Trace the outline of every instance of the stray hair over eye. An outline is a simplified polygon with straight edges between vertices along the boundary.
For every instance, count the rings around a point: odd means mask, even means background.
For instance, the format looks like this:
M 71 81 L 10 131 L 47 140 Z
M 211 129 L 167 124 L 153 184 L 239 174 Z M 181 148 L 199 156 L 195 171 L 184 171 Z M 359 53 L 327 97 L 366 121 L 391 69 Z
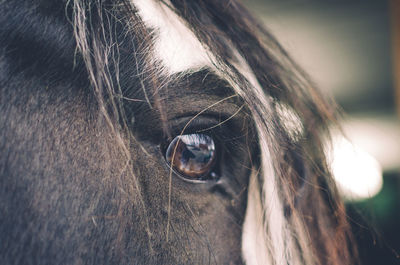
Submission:
M 211 136 L 204 134 L 186 134 L 184 135 L 176 136 L 169 144 L 166 150 L 165 157 L 168 165 L 184 179 L 193 182 L 203 182 L 209 180 L 215 179 L 217 176 L 213 169 L 216 163 L 217 152 L 213 138 Z

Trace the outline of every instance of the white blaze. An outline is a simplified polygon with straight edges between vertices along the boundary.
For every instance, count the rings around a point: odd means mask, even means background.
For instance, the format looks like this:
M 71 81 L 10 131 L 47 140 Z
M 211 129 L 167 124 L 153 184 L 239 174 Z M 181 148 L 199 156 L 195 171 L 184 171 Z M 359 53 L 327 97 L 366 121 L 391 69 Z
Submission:
M 138 10 L 139 15 L 147 27 L 154 30 L 155 38 L 154 48 L 155 58 L 162 63 L 163 69 L 167 70 L 167 74 L 173 74 L 189 70 L 193 71 L 197 71 L 207 66 L 211 66 L 211 62 L 205 49 L 193 33 L 175 13 L 167 5 L 148 0 L 131 0 L 134 5 Z

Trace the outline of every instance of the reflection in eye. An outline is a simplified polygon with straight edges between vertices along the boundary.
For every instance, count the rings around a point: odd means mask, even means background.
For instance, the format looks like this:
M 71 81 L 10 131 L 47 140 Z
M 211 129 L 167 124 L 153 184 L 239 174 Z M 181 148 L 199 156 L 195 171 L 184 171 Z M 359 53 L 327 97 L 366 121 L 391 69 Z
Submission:
M 166 153 L 166 159 L 173 169 L 182 174 L 182 176 L 190 180 L 204 180 L 208 178 L 216 159 L 216 153 L 214 141 L 210 136 L 203 134 L 188 134 L 175 137 L 168 147 Z

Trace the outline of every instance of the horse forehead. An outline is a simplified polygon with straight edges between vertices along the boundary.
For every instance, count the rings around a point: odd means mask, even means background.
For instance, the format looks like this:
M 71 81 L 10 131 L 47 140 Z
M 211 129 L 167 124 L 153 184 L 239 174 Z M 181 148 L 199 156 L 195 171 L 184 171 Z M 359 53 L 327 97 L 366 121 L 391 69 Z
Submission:
M 212 64 L 207 52 L 191 30 L 185 25 L 184 21 L 165 4 L 151 0 L 131 0 L 133 4 L 137 9 L 140 17 L 146 26 L 155 32 L 155 36 L 154 51 L 153 49 L 155 59 L 161 63 L 163 68 L 169 74 L 173 74 L 186 71 L 197 71 L 206 67 L 211 67 Z

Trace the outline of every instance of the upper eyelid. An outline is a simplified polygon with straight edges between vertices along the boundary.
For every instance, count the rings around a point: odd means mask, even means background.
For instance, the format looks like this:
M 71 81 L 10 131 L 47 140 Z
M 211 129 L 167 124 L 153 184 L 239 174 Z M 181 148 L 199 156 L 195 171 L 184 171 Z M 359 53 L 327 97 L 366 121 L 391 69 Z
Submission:
M 223 123 L 221 127 L 219 127 L 220 121 L 222 119 L 218 119 L 215 117 L 207 115 L 203 115 L 205 116 L 200 116 L 193 120 L 188 124 L 192 117 L 192 116 L 181 117 L 170 121 L 169 127 L 172 129 L 171 135 L 176 135 L 192 133 L 206 133 L 211 130 L 217 128 L 217 127 L 222 128 L 226 127 L 230 124 Z M 185 131 L 182 130 L 185 128 Z
M 198 115 L 198 112 L 190 113 L 184 114 L 186 115 L 181 115 L 168 119 L 169 124 L 173 126 L 178 125 L 186 121 L 187 122 L 192 121 L 189 125 L 209 122 L 210 126 L 215 126 L 222 125 L 226 123 L 230 125 L 236 121 L 243 121 L 247 115 L 239 113 L 244 109 L 244 105 L 240 105 L 242 106 L 237 106 L 236 110 L 232 113 L 208 111 L 191 120 L 194 116 Z
M 224 145 L 228 143 L 232 144 L 233 143 L 237 144 L 242 141 L 243 137 L 248 137 L 248 133 L 253 130 L 243 130 L 243 126 L 240 125 L 243 123 L 234 122 L 230 120 L 224 123 L 219 122 L 225 119 L 217 119 L 217 117 L 207 115 L 205 116 L 200 116 L 187 126 L 184 132 L 181 131 L 185 126 L 192 116 L 185 117 L 181 117 L 171 121 L 170 128 L 170 138 L 165 138 L 163 145 L 167 144 L 173 140 L 177 136 L 187 134 L 195 134 L 193 133 L 206 134 L 212 136 L 218 145 Z

